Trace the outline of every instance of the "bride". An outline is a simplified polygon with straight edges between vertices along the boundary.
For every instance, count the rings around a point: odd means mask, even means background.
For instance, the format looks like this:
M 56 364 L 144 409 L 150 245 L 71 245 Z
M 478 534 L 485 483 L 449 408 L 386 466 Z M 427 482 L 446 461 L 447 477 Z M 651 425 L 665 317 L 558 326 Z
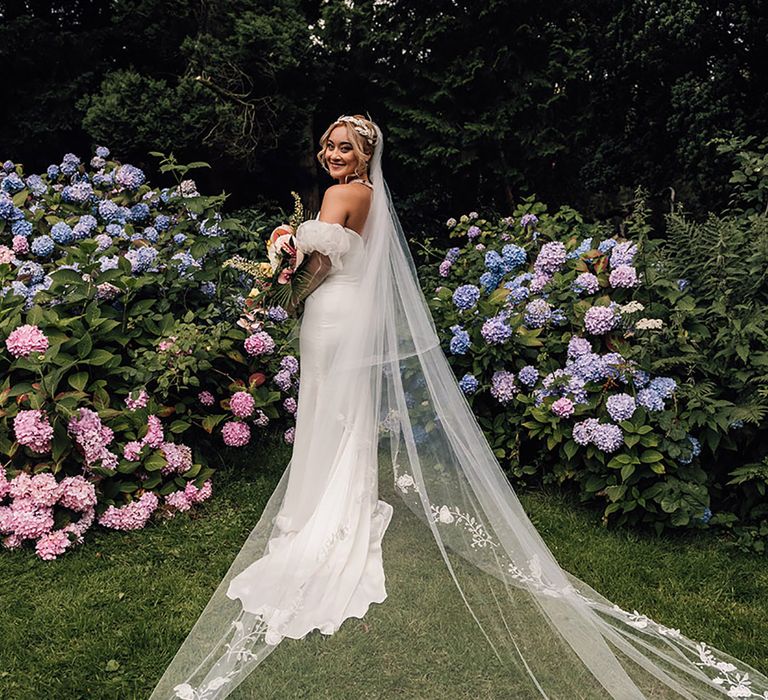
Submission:
M 462 604 L 452 622 L 474 632 L 503 681 L 491 697 L 585 699 L 768 697 L 768 678 L 744 663 L 635 611 L 627 612 L 560 567 L 524 511 L 485 438 L 444 355 L 381 169 L 384 140 L 379 126 L 361 115 L 339 117 L 323 134 L 318 160 L 338 183 L 327 189 L 318 218 L 302 223 L 296 230 L 297 245 L 309 258 L 310 282 L 290 308 L 305 303 L 299 329 L 301 374 L 292 456 L 260 519 L 151 695 L 151 700 L 203 700 L 266 697 L 253 670 L 274 651 L 288 660 L 306 635 L 333 635 L 348 618 L 364 618 L 373 603 L 388 605 L 385 572 L 414 559 L 419 548 L 433 551 Z M 409 661 L 397 656 L 396 644 L 383 635 L 374 639 L 375 654 L 364 662 L 388 668 Z M 418 570 L 401 584 L 412 597 L 421 589 L 423 577 Z M 293 687 L 269 698 L 318 697 L 310 690 Z M 408 547 L 385 536 L 397 522 L 408 539 Z M 338 696 L 375 698 L 393 695 L 371 686 L 364 694 Z M 334 659 L 353 652 L 337 644 Z

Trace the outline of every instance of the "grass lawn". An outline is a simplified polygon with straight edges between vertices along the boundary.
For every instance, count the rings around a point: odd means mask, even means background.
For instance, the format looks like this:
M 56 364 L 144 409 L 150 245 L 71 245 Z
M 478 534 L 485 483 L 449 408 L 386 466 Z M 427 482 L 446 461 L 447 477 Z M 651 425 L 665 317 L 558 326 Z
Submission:
M 146 699 L 260 515 L 289 458 L 291 448 L 276 441 L 257 452 L 235 455 L 222 453 L 222 459 L 232 461 L 214 476 L 214 497 L 198 510 L 134 533 L 93 531 L 83 545 L 53 562 L 42 562 L 30 551 L 1 553 L 3 603 L 0 607 L 0 696 L 3 700 Z M 396 515 L 383 541 L 388 600 L 372 606 L 364 620 L 349 618 L 335 635 L 327 638 L 315 631 L 302 640 L 286 639 L 242 686 L 243 697 L 287 699 L 296 698 L 436 698 L 457 699 L 506 698 L 503 673 L 477 629 L 458 629 L 453 622 L 464 608 L 437 552 L 409 551 L 408 522 Z M 723 650 L 768 673 L 768 568 L 763 557 L 736 552 L 714 537 L 691 532 L 661 539 L 626 531 L 607 531 L 599 525 L 599 515 L 560 493 L 521 492 L 520 498 L 530 517 L 562 566 L 628 611 L 635 609 L 659 622 Z M 407 569 L 387 567 L 387 554 L 406 553 Z M 389 487 L 383 484 L 379 496 L 391 503 Z M 386 638 L 386 655 L 382 654 L 381 638 Z M 412 583 L 414 575 L 420 577 L 417 591 Z

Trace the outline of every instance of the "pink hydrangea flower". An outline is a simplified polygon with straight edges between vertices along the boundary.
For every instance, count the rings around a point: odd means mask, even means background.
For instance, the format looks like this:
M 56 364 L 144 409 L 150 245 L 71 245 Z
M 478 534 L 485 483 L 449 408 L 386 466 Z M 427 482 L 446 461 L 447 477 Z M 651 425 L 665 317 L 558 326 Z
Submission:
M 566 397 L 562 397 L 552 403 L 551 409 L 554 414 L 559 417 L 570 417 L 574 412 L 574 405 L 572 401 Z
M 253 412 L 255 408 L 255 402 L 253 396 L 249 393 L 245 391 L 238 391 L 230 398 L 230 408 L 233 414 L 238 417 L 243 418 L 249 417 Z
M 199 503 L 209 498 L 212 493 L 212 483 L 210 479 L 205 481 L 202 487 L 198 488 L 190 481 L 185 488 L 185 493 L 189 501 L 193 503 Z
M 78 415 L 71 417 L 68 426 L 68 431 L 75 439 L 76 444 L 80 447 L 83 453 L 86 468 L 90 468 L 100 462 L 99 466 L 108 469 L 116 469 L 119 461 L 118 457 L 107 449 L 107 445 L 113 440 L 114 434 L 111 428 L 102 424 L 101 419 L 97 412 L 82 406 L 78 411 Z
M 198 393 L 198 399 L 202 405 L 208 406 L 212 406 L 215 402 L 215 398 L 211 392 L 205 390 Z
M 140 408 L 144 408 L 147 406 L 149 399 L 148 393 L 142 388 L 134 399 L 130 393 L 126 398 L 125 401 L 127 407 L 130 411 L 134 411 Z
M 84 512 L 94 507 L 97 502 L 97 498 L 95 486 L 81 475 L 78 475 L 64 478 L 61 483 L 61 490 L 60 503 L 65 507 L 80 512 Z
M 60 529 L 51 532 L 40 537 L 36 544 L 36 552 L 41 559 L 46 560 L 55 560 L 57 556 L 65 552 L 72 542 L 67 532 Z
M 53 428 L 48 421 L 47 415 L 41 409 L 21 410 L 14 418 L 14 432 L 17 440 L 20 444 L 28 447 L 34 452 L 43 454 L 51 451 L 51 442 L 54 432 Z
M 14 255 L 13 251 L 5 245 L 0 245 L 0 264 L 5 263 L 10 263 L 13 261 Z
M 21 235 L 15 235 L 12 240 L 12 246 L 14 253 L 19 254 L 25 254 L 29 252 L 29 243 L 27 238 Z
M 283 402 L 283 406 L 288 413 L 294 414 L 297 409 L 297 404 L 296 400 L 292 397 L 286 397 Z
M 60 484 L 56 479 L 54 475 L 50 473 L 41 473 L 33 476 L 29 483 L 29 490 L 28 497 L 33 505 L 39 508 L 50 508 L 58 501 L 61 494 L 61 489 Z
M 244 446 L 249 443 L 251 436 L 250 427 L 246 423 L 235 421 L 230 421 L 225 423 L 222 429 L 222 436 L 225 444 L 229 446 L 236 447 Z
M 166 351 L 172 347 L 174 343 L 177 338 L 176 336 L 169 336 L 169 338 L 161 341 L 158 344 L 158 350 L 161 352 Z
M 147 444 L 154 448 L 158 448 L 162 445 L 164 438 L 163 428 L 160 419 L 154 415 L 150 415 L 148 418 L 148 431 L 144 438 L 141 441 L 142 445 Z
M 126 460 L 131 461 L 138 461 L 140 458 L 140 452 L 142 447 L 142 443 L 138 441 L 128 441 L 124 446 L 123 451 L 123 455 Z
M 192 504 L 187 497 L 183 489 L 170 494 L 165 497 L 166 504 L 181 512 L 187 511 L 191 508 Z
M 24 324 L 11 332 L 6 340 L 6 345 L 10 353 L 15 357 L 28 357 L 30 353 L 35 352 L 44 353 L 50 345 L 48 339 L 37 325 Z
M 158 496 L 154 492 L 147 491 L 139 498 L 119 508 L 111 506 L 103 513 L 98 522 L 106 527 L 121 530 L 136 530 L 144 527 L 153 513 L 157 509 L 159 502 Z
M 257 409 L 257 415 L 255 419 L 254 417 L 253 423 L 260 427 L 264 427 L 268 425 L 270 421 L 269 417 L 260 409 Z
M 260 331 L 253 334 L 246 339 L 244 343 L 245 350 L 251 355 L 256 356 L 273 352 L 275 348 L 275 343 L 271 336 L 266 331 Z
M 183 444 L 167 443 L 163 443 L 160 448 L 167 460 L 167 465 L 161 469 L 161 473 L 166 474 L 173 472 L 181 474 L 189 470 L 192 466 L 192 452 L 190 447 Z
M 636 269 L 632 265 L 620 264 L 611 271 L 609 278 L 609 284 L 614 288 L 631 288 L 637 286 L 639 282 Z
M 294 443 L 295 435 L 295 427 L 292 426 L 284 432 L 284 436 L 283 436 L 285 443 L 289 444 L 289 445 Z
M 449 274 L 452 264 L 450 260 L 443 260 L 439 266 L 439 275 L 446 278 Z

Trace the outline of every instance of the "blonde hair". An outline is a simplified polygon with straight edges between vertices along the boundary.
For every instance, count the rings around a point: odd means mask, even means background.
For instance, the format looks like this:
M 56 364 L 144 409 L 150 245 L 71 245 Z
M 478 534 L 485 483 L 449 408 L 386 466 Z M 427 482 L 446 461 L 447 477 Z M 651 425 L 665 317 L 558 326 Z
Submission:
M 362 121 L 373 136 L 373 144 L 369 142 L 364 136 L 355 129 L 353 124 L 348 121 L 335 120 L 325 131 L 319 141 L 321 149 L 317 154 L 317 158 L 324 170 L 330 173 L 325 156 L 325 152 L 330 135 L 336 126 L 341 125 L 346 126 L 348 137 L 357 160 L 355 172 L 359 178 L 366 172 L 376 141 L 376 131 L 373 122 L 362 115 L 351 115 Z

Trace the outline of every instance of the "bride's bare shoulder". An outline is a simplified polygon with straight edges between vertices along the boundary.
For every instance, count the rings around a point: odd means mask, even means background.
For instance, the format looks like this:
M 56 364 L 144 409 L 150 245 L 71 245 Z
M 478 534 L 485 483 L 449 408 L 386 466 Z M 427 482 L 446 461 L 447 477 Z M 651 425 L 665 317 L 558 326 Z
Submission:
M 335 184 L 328 187 L 323 196 L 323 201 L 334 202 L 363 202 L 371 199 L 371 188 L 354 183 Z

